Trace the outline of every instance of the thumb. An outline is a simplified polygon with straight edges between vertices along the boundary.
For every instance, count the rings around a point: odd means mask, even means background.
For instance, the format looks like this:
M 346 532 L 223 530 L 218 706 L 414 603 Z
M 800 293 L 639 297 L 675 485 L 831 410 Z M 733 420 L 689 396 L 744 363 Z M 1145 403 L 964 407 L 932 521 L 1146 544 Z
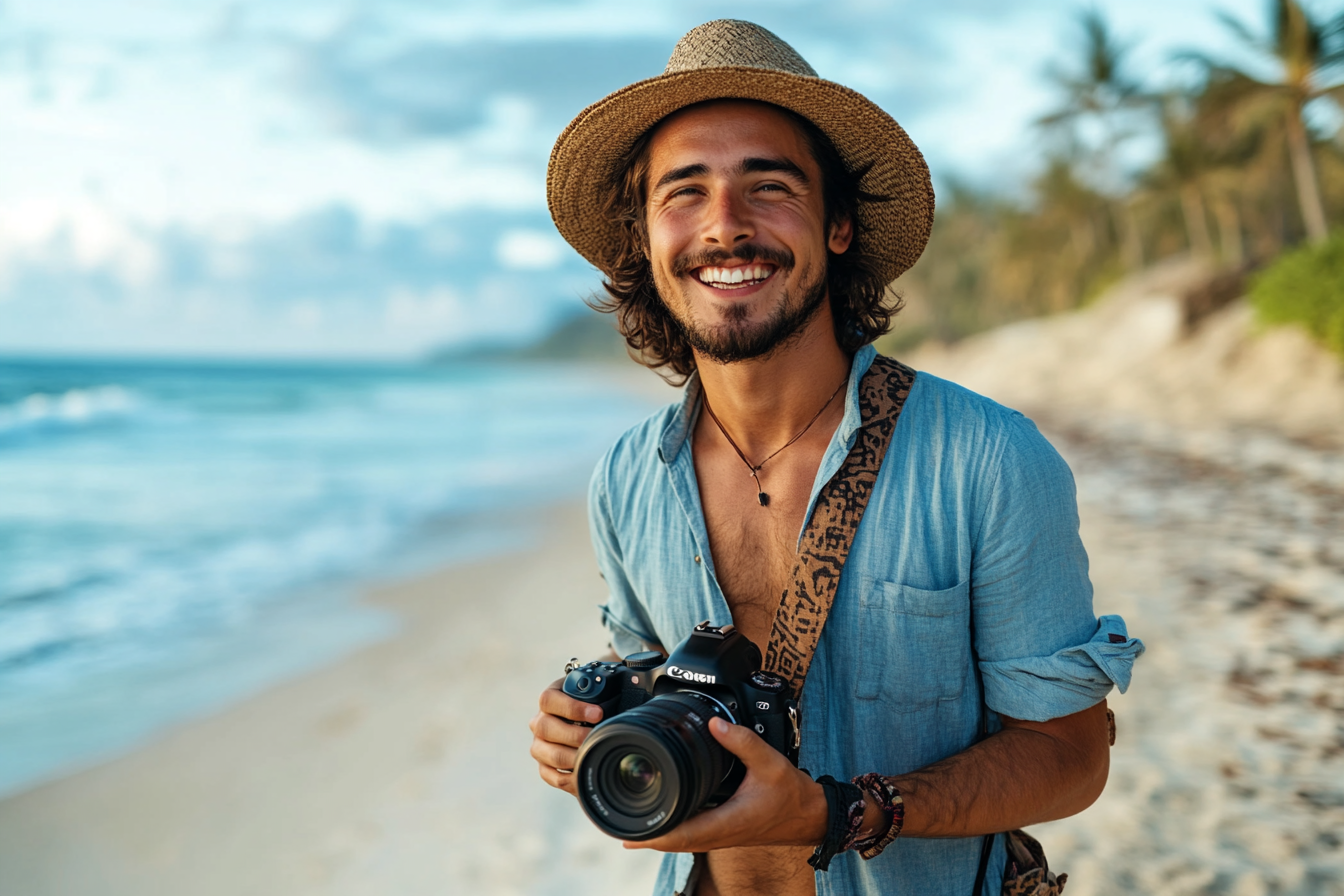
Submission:
M 775 752 L 768 744 L 753 731 L 744 726 L 730 724 L 725 720 L 717 717 L 710 720 L 709 727 L 711 733 L 722 746 L 740 759 L 749 767 Z

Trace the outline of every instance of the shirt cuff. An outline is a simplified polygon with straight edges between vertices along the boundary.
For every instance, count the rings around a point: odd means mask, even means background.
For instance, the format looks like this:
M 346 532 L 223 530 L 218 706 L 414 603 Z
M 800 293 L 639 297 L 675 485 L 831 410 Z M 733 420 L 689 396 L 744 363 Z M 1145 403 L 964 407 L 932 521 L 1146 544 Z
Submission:
M 1129 686 L 1133 663 L 1146 650 L 1142 642 L 1128 636 L 1124 620 L 1118 615 L 1101 616 L 1095 632 L 1087 643 L 1065 648 L 1049 656 L 1032 656 L 980 663 L 987 705 L 994 711 L 1013 718 L 1036 721 L 1046 721 L 1084 710 L 1101 701 L 1115 684 L 1123 694 Z

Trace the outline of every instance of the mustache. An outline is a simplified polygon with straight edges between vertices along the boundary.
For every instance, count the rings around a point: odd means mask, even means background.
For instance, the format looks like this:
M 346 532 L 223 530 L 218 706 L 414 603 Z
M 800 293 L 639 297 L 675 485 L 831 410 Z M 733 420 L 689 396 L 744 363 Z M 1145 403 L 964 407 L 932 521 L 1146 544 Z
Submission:
M 771 263 L 781 270 L 789 270 L 794 266 L 795 260 L 793 253 L 786 249 L 774 249 L 745 242 L 730 251 L 722 249 L 709 249 L 699 252 L 682 255 L 675 259 L 672 265 L 672 271 L 675 277 L 682 277 L 697 268 L 707 266 L 717 266 L 728 260 L 733 259 L 754 263 L 762 262 Z

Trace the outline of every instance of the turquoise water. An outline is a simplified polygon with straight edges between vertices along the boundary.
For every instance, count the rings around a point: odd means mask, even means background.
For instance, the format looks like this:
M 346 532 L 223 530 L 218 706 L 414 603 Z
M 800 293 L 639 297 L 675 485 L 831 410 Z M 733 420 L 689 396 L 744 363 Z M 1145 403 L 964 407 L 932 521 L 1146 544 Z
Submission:
M 0 361 L 0 794 L 16 791 L 132 745 L 166 725 L 210 710 L 395 631 L 396 619 L 350 599 L 351 581 L 505 550 L 529 536 L 529 510 L 581 493 L 596 458 L 619 432 L 652 410 L 652 403 L 618 387 L 609 373 L 558 366 L 264 366 Z

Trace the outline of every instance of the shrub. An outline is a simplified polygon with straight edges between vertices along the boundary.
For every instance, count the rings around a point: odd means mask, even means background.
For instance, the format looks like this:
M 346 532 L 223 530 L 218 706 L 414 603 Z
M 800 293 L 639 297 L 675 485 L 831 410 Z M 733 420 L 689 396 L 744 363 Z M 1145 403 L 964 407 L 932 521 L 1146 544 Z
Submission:
M 1337 230 L 1323 244 L 1301 247 L 1285 253 L 1252 279 L 1249 297 L 1261 321 L 1272 324 L 1299 323 L 1333 351 L 1344 357 L 1344 230 Z

